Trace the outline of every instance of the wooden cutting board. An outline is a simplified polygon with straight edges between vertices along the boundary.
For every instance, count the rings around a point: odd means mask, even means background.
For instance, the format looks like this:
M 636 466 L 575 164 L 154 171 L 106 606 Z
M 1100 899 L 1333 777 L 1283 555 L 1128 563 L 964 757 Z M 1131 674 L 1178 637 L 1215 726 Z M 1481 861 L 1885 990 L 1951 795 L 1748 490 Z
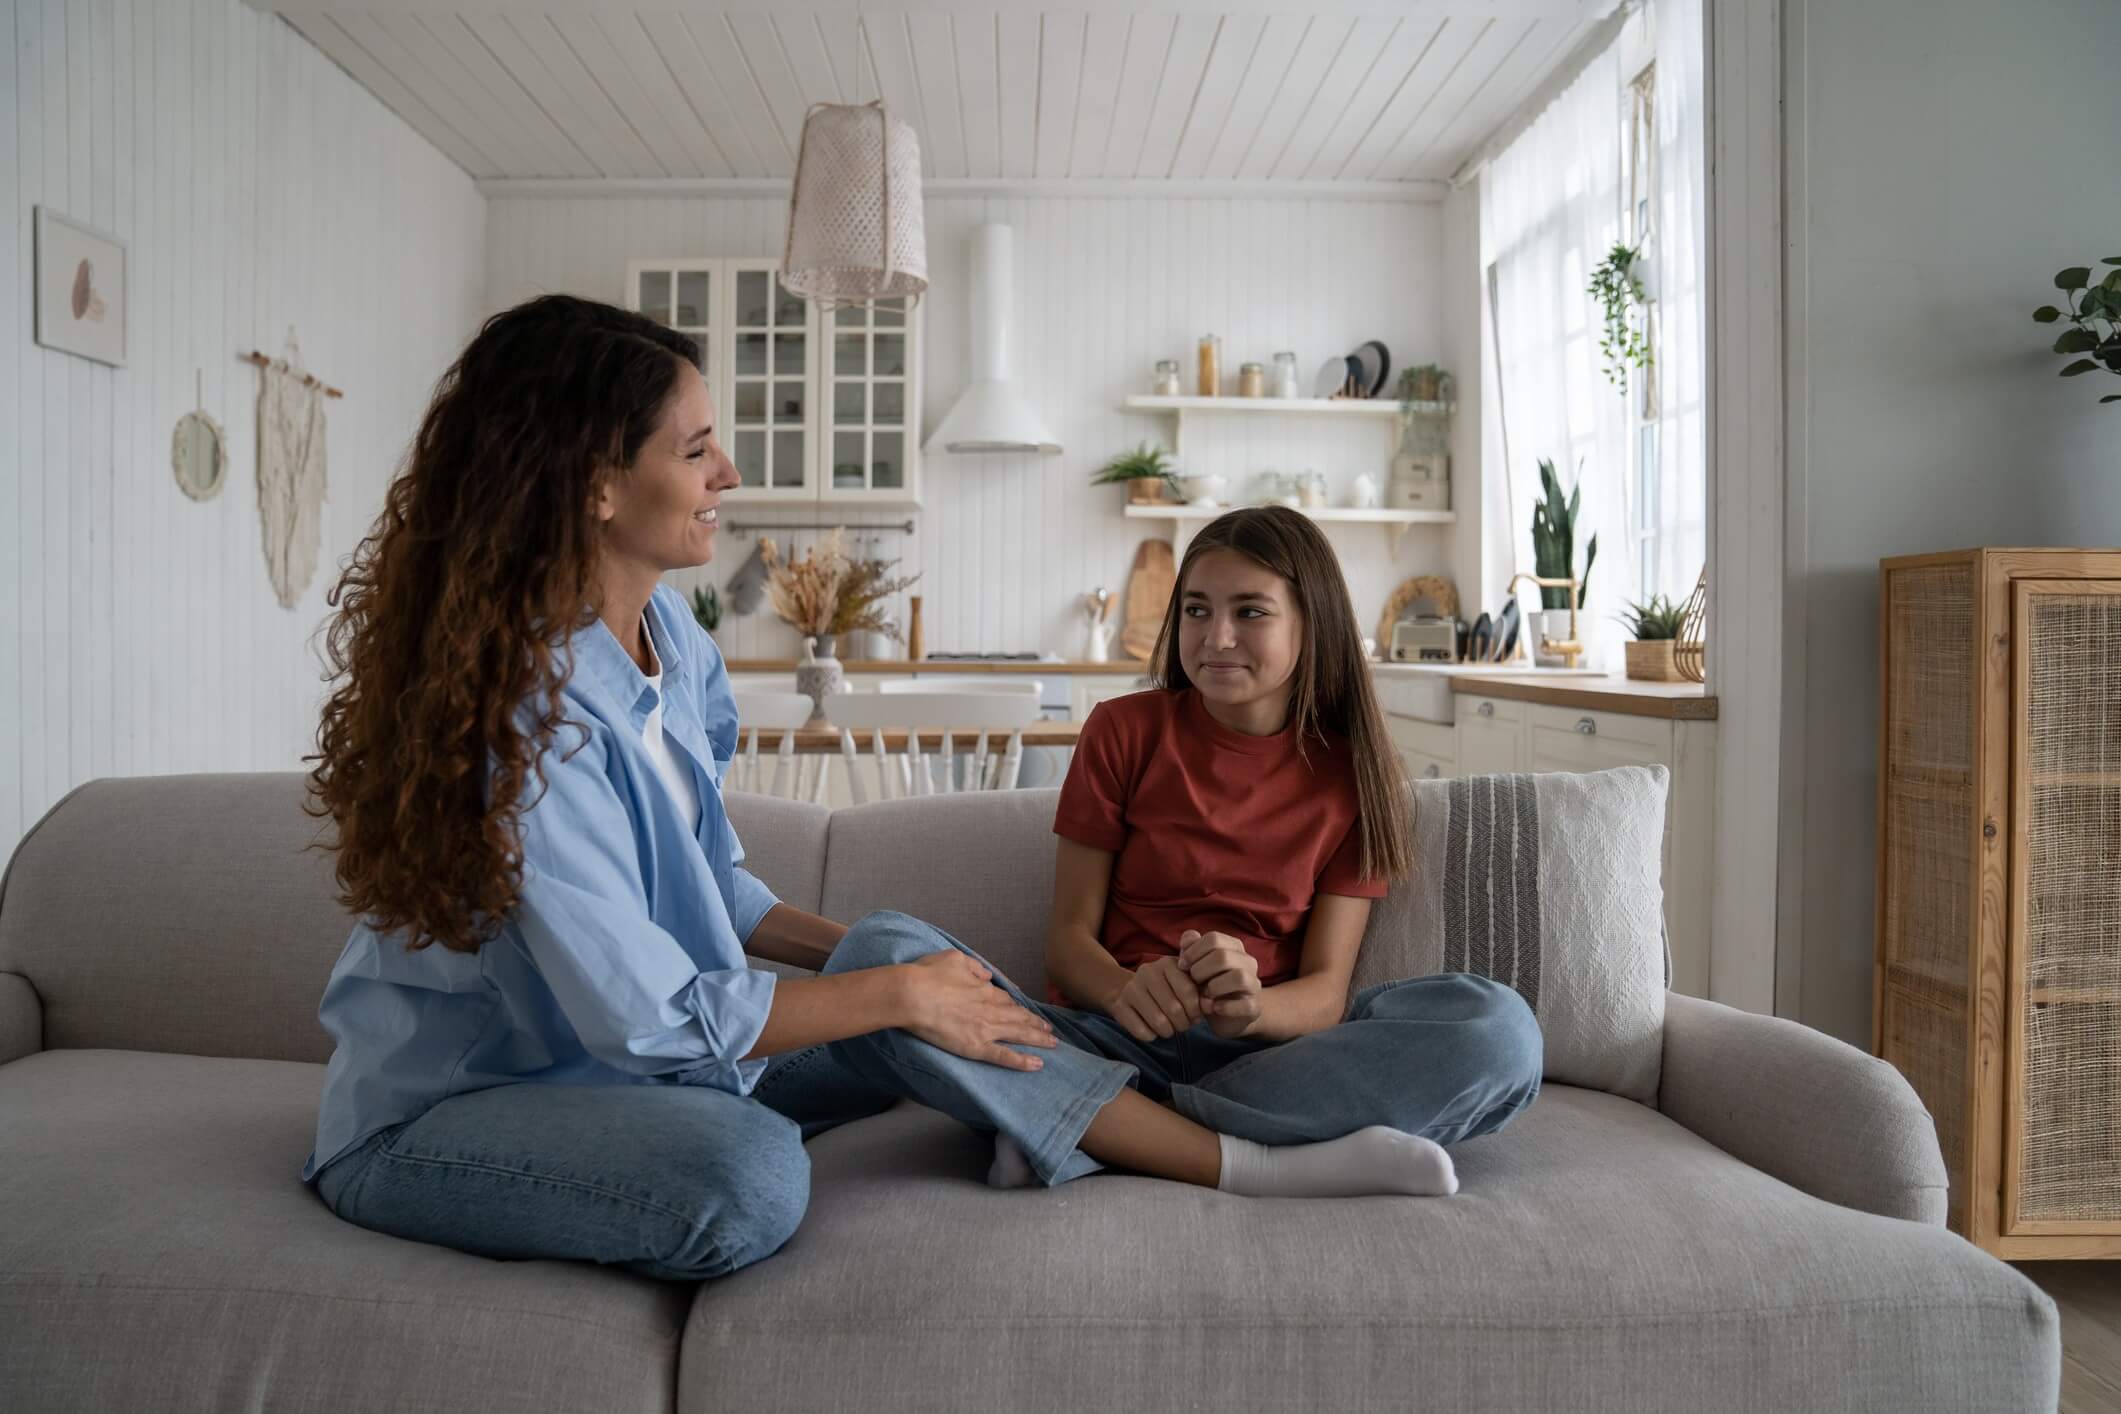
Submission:
M 1121 651 L 1138 660 L 1147 661 L 1155 647 L 1176 582 L 1176 570 L 1171 546 L 1167 541 L 1151 539 L 1143 542 L 1138 549 L 1127 583 L 1125 621 L 1119 637 Z

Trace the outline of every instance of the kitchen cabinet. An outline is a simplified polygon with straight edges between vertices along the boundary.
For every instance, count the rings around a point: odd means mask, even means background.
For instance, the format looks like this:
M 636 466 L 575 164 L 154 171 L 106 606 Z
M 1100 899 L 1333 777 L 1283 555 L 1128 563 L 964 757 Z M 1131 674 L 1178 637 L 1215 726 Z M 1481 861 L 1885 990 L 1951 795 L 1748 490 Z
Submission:
M 742 483 L 722 497 L 731 504 L 799 507 L 807 505 L 917 507 L 921 495 L 918 426 L 923 315 L 900 300 L 825 312 L 779 285 L 777 260 L 760 258 L 638 260 L 629 264 L 626 284 L 630 306 L 672 327 L 693 342 L 718 413 L 722 444 L 737 466 Z
M 1523 725 L 1526 704 L 1499 698 L 1461 696 L 1456 703 L 1456 758 L 1459 774 L 1471 775 L 1519 772 L 1526 769 Z
M 1387 733 L 1398 751 L 1410 779 L 1433 779 L 1458 775 L 1455 730 L 1450 726 L 1400 716 L 1386 715 Z

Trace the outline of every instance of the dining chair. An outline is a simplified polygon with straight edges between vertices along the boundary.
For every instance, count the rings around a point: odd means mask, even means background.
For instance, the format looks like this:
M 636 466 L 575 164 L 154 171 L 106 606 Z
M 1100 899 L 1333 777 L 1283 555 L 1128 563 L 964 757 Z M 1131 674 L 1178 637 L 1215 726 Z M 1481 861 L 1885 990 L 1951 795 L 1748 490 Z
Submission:
M 796 753 L 794 730 L 808 724 L 816 708 L 811 696 L 802 693 L 741 689 L 734 692 L 740 738 L 745 743 L 733 759 L 724 781 L 727 789 L 798 799 L 822 800 L 830 757 L 824 756 L 805 757 Z M 764 768 L 759 755 L 760 729 L 781 729 L 780 745 L 774 759 L 770 781 L 764 779 Z
M 857 805 L 870 797 L 862 777 L 857 734 L 867 732 L 879 799 L 990 789 L 1014 789 L 1021 766 L 1023 729 L 1041 719 L 1037 695 L 1020 691 L 894 692 L 837 694 L 824 700 L 829 723 L 840 730 L 841 758 L 846 767 L 850 796 Z M 919 732 L 942 730 L 941 748 L 932 758 L 923 752 Z M 885 731 L 905 730 L 905 743 L 897 752 L 886 749 Z M 959 752 L 959 732 L 974 737 L 968 754 Z M 1001 749 L 989 751 L 996 733 L 1008 733 Z

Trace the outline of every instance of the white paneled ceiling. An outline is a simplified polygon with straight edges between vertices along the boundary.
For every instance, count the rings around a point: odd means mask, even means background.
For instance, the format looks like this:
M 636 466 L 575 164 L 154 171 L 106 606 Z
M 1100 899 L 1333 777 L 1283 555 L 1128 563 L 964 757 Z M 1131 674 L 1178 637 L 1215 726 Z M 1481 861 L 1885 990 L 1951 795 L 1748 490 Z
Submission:
M 584 0 L 250 0 L 257 9 L 279 14 L 474 177 L 482 179 L 784 179 L 792 174 L 804 110 L 810 102 L 882 99 L 916 125 L 928 177 L 971 180 L 1062 179 L 1424 184 L 1449 177 L 1616 5 L 1618 0 L 1164 0 L 1163 4 L 1081 0 L 1071 10 L 1000 0 L 931 0 L 923 10 L 884 9 L 845 0 L 650 5 Z

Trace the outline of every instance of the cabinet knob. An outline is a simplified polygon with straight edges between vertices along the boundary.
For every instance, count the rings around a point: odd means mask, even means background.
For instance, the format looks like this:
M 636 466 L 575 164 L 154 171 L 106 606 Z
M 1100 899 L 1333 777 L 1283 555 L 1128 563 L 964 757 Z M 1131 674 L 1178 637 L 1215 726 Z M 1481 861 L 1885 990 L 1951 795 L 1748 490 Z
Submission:
M 1493 701 L 1483 701 L 1478 704 L 1477 715 L 1484 717 L 1493 717 L 1495 710 Z
M 1436 763 L 1432 762 L 1426 766 L 1423 772 L 1423 777 L 1430 779 L 1440 778 L 1441 773 L 1440 766 Z
M 1596 721 L 1586 716 L 1578 718 L 1574 725 L 1574 729 L 1577 733 L 1589 736 L 1596 734 Z

